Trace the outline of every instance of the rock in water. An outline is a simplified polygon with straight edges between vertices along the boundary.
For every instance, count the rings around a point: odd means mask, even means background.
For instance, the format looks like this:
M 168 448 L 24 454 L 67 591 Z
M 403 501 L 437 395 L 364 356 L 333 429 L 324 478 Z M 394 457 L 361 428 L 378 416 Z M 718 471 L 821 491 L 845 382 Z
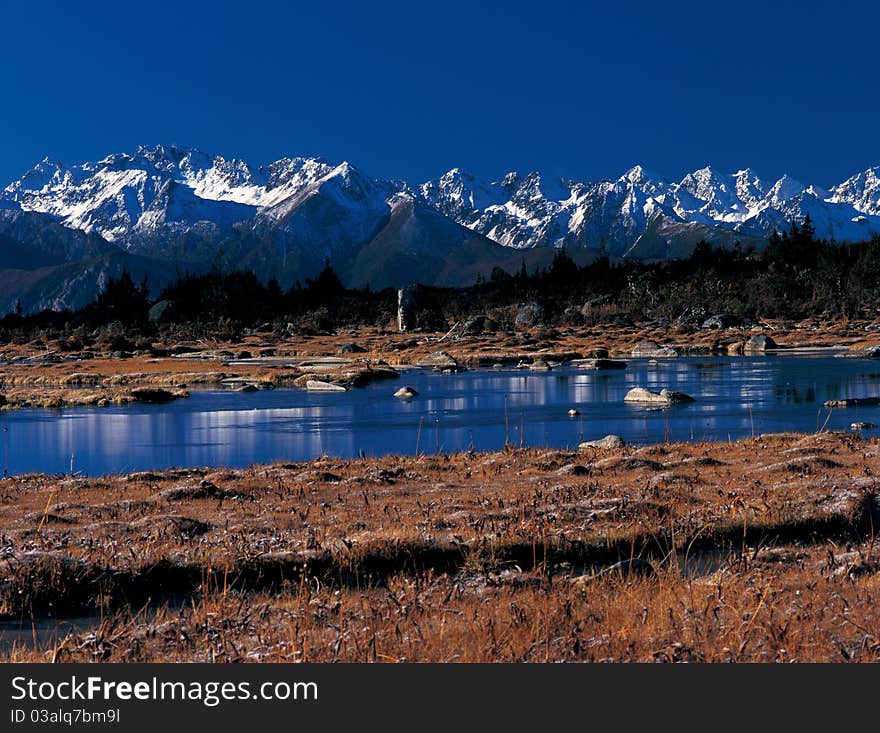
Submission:
M 877 424 L 873 422 L 867 421 L 862 421 L 860 422 L 855 422 L 851 424 L 851 429 L 854 431 L 858 431 L 872 429 L 876 428 Z
M 595 358 L 593 359 L 585 359 L 572 362 L 574 366 L 587 370 L 625 369 L 627 365 L 626 361 L 603 358 Z
M 576 409 L 573 408 L 568 410 L 568 416 L 572 417 L 576 417 L 581 415 L 580 411 Z
M 328 382 L 316 380 L 308 380 L 306 383 L 306 388 L 308 391 L 323 392 L 346 392 L 347 390 L 345 386 Z
M 606 436 L 598 440 L 582 442 L 579 446 L 579 450 L 594 449 L 612 449 L 624 447 L 625 443 L 623 439 L 616 435 L 606 435 Z
M 535 371 L 546 372 L 551 370 L 550 366 L 547 362 L 540 358 L 535 358 L 529 366 L 530 371 Z
M 454 369 L 459 367 L 457 360 L 445 351 L 437 351 L 425 358 L 416 362 L 416 366 L 421 367 L 430 367 L 443 369 L 448 368 Z
M 840 408 L 864 406 L 875 406 L 880 405 L 880 398 L 874 397 L 864 397 L 862 398 L 853 398 L 834 400 L 829 400 L 824 403 L 824 407 L 833 408 Z
M 408 386 L 404 386 L 399 389 L 394 393 L 394 397 L 401 399 L 412 399 L 420 394 L 413 388 Z
M 685 393 L 663 389 L 659 393 L 639 386 L 630 390 L 624 398 L 625 402 L 645 404 L 658 404 L 665 405 L 691 403 L 696 400 Z

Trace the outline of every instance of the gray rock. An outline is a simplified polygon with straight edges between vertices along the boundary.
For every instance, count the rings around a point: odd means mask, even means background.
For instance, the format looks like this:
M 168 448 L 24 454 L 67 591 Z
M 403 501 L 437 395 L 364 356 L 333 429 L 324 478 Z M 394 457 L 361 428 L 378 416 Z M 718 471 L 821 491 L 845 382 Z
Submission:
M 165 315 L 172 304 L 170 300 L 160 300 L 151 307 L 148 312 L 148 319 L 152 322 L 160 322 Z
M 515 327 L 520 328 L 529 328 L 539 324 L 545 319 L 545 312 L 543 307 L 537 303 L 527 303 L 519 307 L 515 320 Z
M 687 308 L 676 320 L 676 325 L 683 327 L 689 327 L 698 328 L 706 319 L 708 314 L 703 306 L 695 305 Z
M 443 369 L 448 368 L 456 369 L 459 365 L 457 360 L 445 351 L 436 351 L 425 358 L 416 362 L 416 366 L 421 367 L 430 367 Z
M 597 440 L 583 442 L 579 444 L 579 450 L 596 449 L 614 449 L 624 447 L 625 443 L 623 439 L 616 435 L 609 434 L 601 439 Z
M 701 326 L 702 329 L 721 329 L 734 328 L 739 326 L 743 323 L 739 317 L 727 314 L 715 314 L 706 319 Z
M 351 342 L 343 344 L 339 347 L 338 352 L 340 354 L 364 353 L 368 350 L 361 346 L 356 343 Z
M 478 315 L 469 319 L 462 328 L 462 335 L 479 335 L 485 332 L 497 331 L 497 324 L 485 315 Z
M 400 399 L 412 399 L 420 394 L 413 388 L 408 386 L 404 386 L 399 389 L 395 392 L 393 396 Z
M 859 422 L 855 422 L 851 424 L 851 428 L 853 431 L 857 431 L 873 429 L 878 427 L 876 423 L 868 421 L 863 421 Z
M 341 385 L 318 380 L 308 380 L 306 383 L 306 388 L 308 391 L 319 392 L 346 392 L 347 388 Z
M 660 357 L 665 358 L 677 357 L 679 354 L 675 348 L 667 346 L 661 346 L 654 341 L 650 340 L 645 340 L 636 344 L 631 353 L 632 357 L 641 358 L 647 357 L 656 358 Z
M 609 357 L 609 349 L 600 347 L 589 350 L 585 355 L 584 353 L 584 358 L 595 359 L 604 359 Z
M 544 360 L 540 358 L 535 358 L 529 366 L 529 369 L 532 371 L 547 372 L 551 370 L 551 366 Z
M 670 405 L 674 404 L 694 403 L 695 399 L 684 393 L 663 389 L 659 393 L 639 386 L 630 390 L 623 400 L 630 403 Z
M 778 345 L 770 336 L 763 334 L 757 334 L 749 339 L 745 344 L 743 350 L 743 354 L 760 354 L 764 353 L 768 350 L 777 349 Z
M 865 406 L 875 406 L 880 405 L 880 398 L 876 397 L 864 397 L 862 398 L 853 398 L 834 400 L 829 400 L 824 402 L 824 406 L 830 408 L 841 408 Z

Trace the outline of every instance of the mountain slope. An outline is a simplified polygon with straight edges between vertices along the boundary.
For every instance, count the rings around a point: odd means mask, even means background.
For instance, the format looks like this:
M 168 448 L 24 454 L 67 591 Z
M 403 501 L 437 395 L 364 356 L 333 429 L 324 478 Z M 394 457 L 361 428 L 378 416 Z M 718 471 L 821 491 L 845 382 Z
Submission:
M 457 168 L 419 185 L 371 178 L 347 161 L 337 165 L 318 158 L 294 157 L 261 166 L 183 148 L 159 145 L 110 155 L 100 161 L 67 166 L 47 158 L 0 193 L 0 269 L 17 273 L 12 280 L 29 283 L 28 297 L 32 303 L 62 306 L 79 299 L 75 286 L 90 294 L 105 274 L 125 259 L 159 279 L 177 271 L 198 270 L 213 266 L 250 268 L 262 278 L 277 277 L 284 287 L 317 274 L 328 259 L 349 285 L 404 285 L 418 280 L 429 284 L 465 284 L 499 266 L 517 270 L 525 254 L 529 265 L 551 260 L 553 248 L 564 246 L 583 261 L 601 251 L 612 256 L 645 259 L 686 257 L 701 238 L 728 247 L 738 242 L 761 245 L 769 234 L 809 215 L 819 236 L 852 242 L 880 233 L 880 167 L 870 168 L 827 190 L 785 176 L 771 183 L 747 168 L 728 175 L 707 166 L 673 182 L 636 166 L 615 180 L 594 182 L 567 180 L 537 172 L 508 175 L 489 183 Z M 71 287 L 38 285 L 67 277 Z

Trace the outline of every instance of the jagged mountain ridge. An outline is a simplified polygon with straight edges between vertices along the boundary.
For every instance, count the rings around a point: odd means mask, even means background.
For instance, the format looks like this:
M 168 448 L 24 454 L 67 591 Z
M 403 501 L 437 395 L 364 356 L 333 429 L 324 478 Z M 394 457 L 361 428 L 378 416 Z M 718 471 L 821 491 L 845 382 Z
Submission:
M 67 226 L 96 233 L 130 251 L 154 251 L 156 240 L 195 231 L 203 236 L 215 236 L 237 227 L 259 232 L 303 226 L 294 214 L 311 199 L 321 198 L 336 215 L 350 218 L 350 227 L 337 221 L 315 245 L 331 256 L 335 247 L 357 246 L 377 226 L 376 217 L 389 216 L 393 198 L 405 195 L 502 245 L 521 249 L 539 246 L 565 246 L 597 249 L 602 241 L 611 254 L 624 256 L 656 217 L 662 217 L 681 224 L 697 224 L 737 232 L 748 237 L 763 237 L 788 222 L 810 214 L 819 234 L 839 240 L 859 240 L 880 230 L 880 167 L 870 168 L 827 190 L 803 184 L 787 176 L 769 184 L 747 168 L 729 175 L 705 166 L 674 183 L 636 166 L 614 181 L 586 182 L 558 179 L 535 172 L 522 176 L 512 172 L 495 182 L 484 182 L 456 168 L 433 180 L 418 185 L 370 178 L 347 161 L 337 165 L 315 158 L 284 158 L 264 167 L 178 147 L 157 146 L 108 156 L 101 161 L 68 167 L 47 158 L 0 194 L 1 205 L 49 214 Z
M 63 265 L 72 273 L 76 262 L 110 257 L 117 264 L 121 255 L 139 258 L 141 270 L 163 273 L 202 269 L 217 263 L 251 268 L 262 277 L 278 277 L 285 286 L 314 275 L 328 258 L 349 284 L 380 287 L 412 281 L 456 285 L 499 264 L 516 266 L 523 253 L 563 246 L 575 251 L 641 259 L 661 259 L 686 256 L 700 238 L 731 246 L 735 241 L 761 243 L 773 231 L 810 215 L 819 235 L 842 241 L 864 239 L 880 231 L 880 167 L 870 168 L 829 189 L 801 184 L 786 175 L 771 184 L 747 168 L 730 175 L 705 167 L 672 182 L 636 166 L 615 180 L 594 182 L 563 180 L 533 172 L 523 176 L 511 172 L 495 182 L 482 181 L 457 168 L 421 185 L 371 178 L 347 161 L 337 165 L 319 158 L 284 158 L 263 167 L 175 146 L 154 146 L 110 155 L 97 162 L 68 166 L 47 158 L 0 193 L 0 212 L 4 217 L 0 264 L 20 272 Z M 85 233 L 100 251 L 85 252 L 63 230 Z M 65 305 L 58 295 L 35 299 L 35 304 Z

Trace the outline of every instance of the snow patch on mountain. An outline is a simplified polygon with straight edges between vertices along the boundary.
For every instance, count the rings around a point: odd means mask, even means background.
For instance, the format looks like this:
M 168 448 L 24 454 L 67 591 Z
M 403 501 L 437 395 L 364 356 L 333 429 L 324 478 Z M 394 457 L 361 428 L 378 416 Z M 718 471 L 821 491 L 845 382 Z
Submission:
M 100 161 L 71 166 L 46 158 L 0 194 L 0 208 L 43 213 L 73 229 L 96 233 L 126 249 L 148 254 L 161 242 L 193 233 L 203 240 L 222 239 L 238 231 L 271 238 L 284 253 L 292 246 L 327 254 L 353 252 L 386 222 L 403 196 L 503 245 L 513 248 L 555 247 L 584 248 L 621 256 L 648 248 L 631 248 L 660 216 L 665 231 L 709 233 L 719 231 L 747 238 L 765 238 L 773 231 L 810 215 L 819 235 L 843 241 L 862 239 L 880 231 L 880 167 L 870 168 L 829 189 L 804 184 L 788 176 L 769 183 L 747 168 L 728 174 L 706 166 L 671 182 L 637 164 L 615 180 L 592 182 L 568 180 L 536 171 L 524 174 L 510 172 L 497 181 L 484 181 L 456 167 L 420 185 L 371 178 L 346 161 L 337 165 L 319 158 L 293 157 L 262 166 L 179 147 L 158 145 L 110 155 Z M 679 233 L 679 241 L 691 241 Z

